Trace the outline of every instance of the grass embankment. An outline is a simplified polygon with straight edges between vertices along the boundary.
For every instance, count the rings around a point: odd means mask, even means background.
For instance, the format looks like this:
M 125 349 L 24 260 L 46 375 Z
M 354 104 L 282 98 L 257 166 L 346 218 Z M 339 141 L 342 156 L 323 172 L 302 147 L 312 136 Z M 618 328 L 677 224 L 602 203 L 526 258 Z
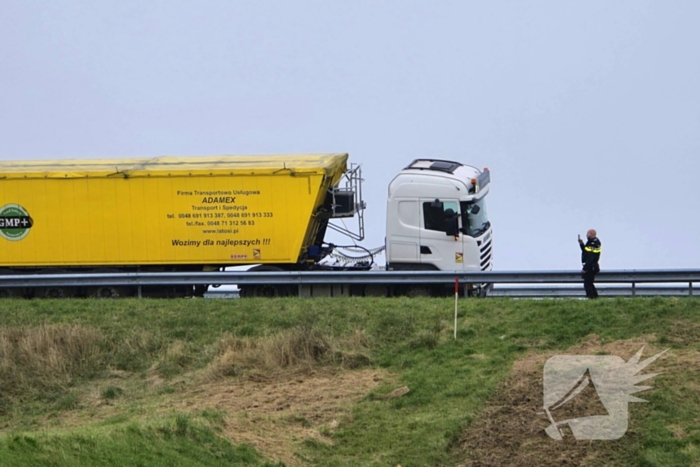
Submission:
M 692 465 L 700 462 L 700 348 L 700 301 L 693 299 L 636 299 L 568 300 L 462 300 L 458 340 L 452 340 L 452 301 L 437 299 L 118 300 L 6 301 L 0 302 L 0 465 L 272 465 L 276 463 L 331 466 L 560 465 L 563 459 L 573 465 Z M 548 422 L 536 413 L 542 409 L 541 369 L 548 356 L 566 352 L 589 354 L 611 353 L 628 359 L 646 343 L 645 357 L 660 349 L 672 349 L 644 372 L 665 372 L 646 383 L 655 389 L 637 394 L 649 404 L 630 404 L 630 430 L 617 441 L 556 442 L 546 437 L 542 430 Z

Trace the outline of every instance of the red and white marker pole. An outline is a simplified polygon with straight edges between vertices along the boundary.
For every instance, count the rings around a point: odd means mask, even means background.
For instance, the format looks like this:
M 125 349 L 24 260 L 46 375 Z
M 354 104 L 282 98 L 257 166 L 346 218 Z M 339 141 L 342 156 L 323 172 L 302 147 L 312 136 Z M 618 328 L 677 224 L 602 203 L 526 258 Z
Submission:
M 454 338 L 456 341 L 457 335 L 457 320 L 458 308 L 459 286 L 459 281 L 458 277 L 455 277 L 455 299 L 454 320 Z

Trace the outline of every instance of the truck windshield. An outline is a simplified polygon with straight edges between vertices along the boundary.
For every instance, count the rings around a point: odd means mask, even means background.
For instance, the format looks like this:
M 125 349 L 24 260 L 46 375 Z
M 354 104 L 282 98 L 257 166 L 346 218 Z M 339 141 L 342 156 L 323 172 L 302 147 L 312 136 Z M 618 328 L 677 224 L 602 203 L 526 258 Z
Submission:
M 460 205 L 462 216 L 462 221 L 463 229 L 465 234 L 474 237 L 480 236 L 487 231 L 490 226 L 490 223 L 488 219 L 485 198 L 482 198 L 478 200 L 469 202 L 461 202 Z

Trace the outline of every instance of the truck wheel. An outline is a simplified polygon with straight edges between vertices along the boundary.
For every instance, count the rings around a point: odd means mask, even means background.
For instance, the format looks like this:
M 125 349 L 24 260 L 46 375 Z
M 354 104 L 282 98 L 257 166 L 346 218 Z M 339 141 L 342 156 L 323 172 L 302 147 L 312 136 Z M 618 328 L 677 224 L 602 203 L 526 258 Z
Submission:
M 253 284 L 240 286 L 240 298 L 259 297 L 269 298 L 278 297 L 283 297 L 291 295 L 291 291 L 290 287 L 282 285 L 266 284 Z M 261 266 L 254 267 L 247 271 L 250 272 L 282 272 L 282 269 L 274 266 L 267 266 L 263 265 Z
M 193 288 L 193 296 L 198 297 L 203 297 L 205 293 L 206 293 L 208 289 L 208 285 L 195 285 Z
M 16 296 L 14 290 L 11 288 L 0 288 L 0 299 L 9 298 L 11 298 Z
M 282 296 L 281 292 L 277 286 L 268 284 L 256 284 L 258 285 L 245 286 L 241 289 L 245 292 L 243 292 L 242 296 L 247 297 L 259 297 L 270 298 Z
M 69 295 L 65 288 L 59 287 L 49 287 L 44 290 L 42 296 L 45 298 L 53 299 L 64 298 Z
M 102 287 L 98 287 L 93 293 L 93 297 L 102 299 L 119 297 L 120 295 L 115 287 L 107 286 Z
M 425 297 L 429 297 L 432 295 L 429 287 L 422 285 L 415 284 L 417 285 L 410 285 L 406 287 L 405 291 L 405 295 L 412 298 Z

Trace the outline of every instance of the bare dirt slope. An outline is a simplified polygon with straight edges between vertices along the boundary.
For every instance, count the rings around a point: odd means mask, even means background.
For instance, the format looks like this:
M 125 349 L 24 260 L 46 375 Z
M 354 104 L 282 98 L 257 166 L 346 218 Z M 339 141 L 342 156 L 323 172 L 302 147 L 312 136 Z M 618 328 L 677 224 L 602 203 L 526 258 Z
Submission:
M 585 343 L 572 347 L 566 352 L 553 352 L 532 354 L 515 362 L 511 375 L 499 389 L 475 422 L 462 434 L 460 448 L 468 460 L 459 467 L 503 467 L 612 465 L 618 443 L 629 443 L 629 436 L 634 437 L 635 410 L 640 404 L 630 403 L 630 428 L 623 439 L 610 441 L 592 440 L 578 441 L 570 435 L 559 441 L 549 438 L 544 430 L 550 423 L 543 410 L 543 370 L 545 362 L 552 356 L 565 354 L 580 355 L 610 354 L 620 356 L 626 361 L 646 345 L 642 359 L 646 358 L 662 350 L 646 344 L 655 340 L 653 335 L 601 345 L 597 336 L 591 335 Z M 600 401 L 595 398 L 580 397 L 572 400 L 569 410 L 583 414 L 595 413 L 600 410 Z M 661 372 L 678 363 L 676 360 L 684 357 L 671 353 L 665 354 L 643 373 L 654 373 Z M 654 379 L 643 384 L 654 386 Z M 636 395 L 644 400 L 645 391 Z

